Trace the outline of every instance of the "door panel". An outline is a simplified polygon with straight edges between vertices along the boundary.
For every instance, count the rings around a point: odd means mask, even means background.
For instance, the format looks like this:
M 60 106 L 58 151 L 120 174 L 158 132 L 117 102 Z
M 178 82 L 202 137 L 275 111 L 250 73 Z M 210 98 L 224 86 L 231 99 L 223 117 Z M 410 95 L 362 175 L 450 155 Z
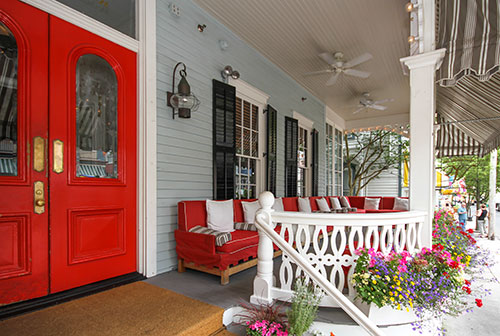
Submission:
M 126 49 L 57 18 L 50 17 L 50 96 L 49 100 L 50 118 L 50 142 L 59 141 L 62 155 L 54 155 L 54 149 L 50 155 L 50 181 L 51 187 L 49 207 L 51 215 L 51 293 L 135 271 L 136 267 L 136 77 L 136 54 Z M 63 168 L 54 170 L 54 164 Z
M 46 202 L 42 198 L 47 192 L 47 177 L 46 162 L 36 162 L 37 170 L 33 169 L 35 157 L 34 138 L 38 139 L 36 152 L 39 159 L 40 151 L 45 152 L 48 126 L 48 88 L 47 84 L 48 68 L 48 14 L 17 1 L 1 1 L 0 6 L 0 189 L 1 200 L 0 205 L 0 305 L 41 296 L 48 294 L 48 213 L 45 206 L 40 204 L 35 214 L 34 193 L 35 181 L 40 187 L 39 201 Z

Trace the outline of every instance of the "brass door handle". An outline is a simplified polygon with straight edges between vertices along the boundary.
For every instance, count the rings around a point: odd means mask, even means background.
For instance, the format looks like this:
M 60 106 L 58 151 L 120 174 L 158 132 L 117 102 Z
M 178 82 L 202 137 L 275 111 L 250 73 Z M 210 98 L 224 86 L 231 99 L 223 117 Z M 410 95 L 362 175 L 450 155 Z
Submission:
M 45 212 L 45 196 L 44 183 L 41 181 L 37 181 L 35 182 L 34 183 L 34 212 L 37 214 L 41 214 Z

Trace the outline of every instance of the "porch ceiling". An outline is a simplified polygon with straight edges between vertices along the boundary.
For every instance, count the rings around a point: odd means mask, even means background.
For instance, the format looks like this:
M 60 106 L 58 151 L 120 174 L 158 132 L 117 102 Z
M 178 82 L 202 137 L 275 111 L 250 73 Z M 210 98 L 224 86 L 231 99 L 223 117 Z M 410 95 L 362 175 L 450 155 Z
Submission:
M 358 0 L 343 0 L 339 1 L 323 0 L 308 1 L 298 0 L 277 1 L 261 0 L 242 1 L 224 0 L 194 0 L 202 7 L 278 66 L 347 121 L 409 113 L 409 84 L 408 77 L 404 76 L 400 67 L 399 58 L 410 55 L 407 40 L 409 33 L 409 17 L 404 8 L 405 1 L 399 0 L 374 1 Z M 325 74 L 314 76 L 304 76 L 304 73 L 328 69 L 327 64 L 317 56 L 323 52 L 343 52 L 347 61 L 367 52 L 373 55 L 373 59 L 354 68 L 371 72 L 371 76 L 365 80 L 343 74 L 333 86 L 325 85 L 331 74 Z M 395 100 L 384 104 L 388 107 L 384 112 L 366 108 L 361 113 L 353 114 L 357 107 L 362 92 L 370 92 L 373 100 L 391 98 Z

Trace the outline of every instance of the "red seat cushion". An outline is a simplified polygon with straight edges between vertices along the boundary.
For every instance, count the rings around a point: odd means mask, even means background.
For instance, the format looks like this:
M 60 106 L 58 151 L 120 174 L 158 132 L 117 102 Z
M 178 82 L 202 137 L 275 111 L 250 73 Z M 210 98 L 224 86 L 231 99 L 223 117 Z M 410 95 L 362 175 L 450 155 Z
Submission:
M 234 253 L 241 250 L 254 246 L 258 246 L 258 241 L 259 239 L 257 231 L 238 230 L 231 232 L 232 240 L 219 247 L 216 247 L 216 252 L 223 253 Z

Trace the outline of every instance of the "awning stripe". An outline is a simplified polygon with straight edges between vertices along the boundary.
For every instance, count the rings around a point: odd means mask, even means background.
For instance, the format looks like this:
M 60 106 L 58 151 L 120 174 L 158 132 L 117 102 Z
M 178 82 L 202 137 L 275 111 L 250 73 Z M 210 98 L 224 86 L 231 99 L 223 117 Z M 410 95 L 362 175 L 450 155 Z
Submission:
M 437 117 L 440 124 L 436 137 L 436 154 L 437 158 L 454 156 L 473 155 L 484 156 L 486 152 L 484 150 L 482 145 L 477 141 L 467 135 L 454 125 L 448 123 L 440 116 Z
M 450 86 L 454 85 L 465 76 L 472 75 L 481 81 L 486 81 L 500 69 L 500 51 L 499 16 L 500 6 L 496 0 L 437 0 L 439 9 L 438 36 L 438 48 L 446 48 L 446 54 L 441 67 L 437 74 L 437 81 L 442 86 Z

